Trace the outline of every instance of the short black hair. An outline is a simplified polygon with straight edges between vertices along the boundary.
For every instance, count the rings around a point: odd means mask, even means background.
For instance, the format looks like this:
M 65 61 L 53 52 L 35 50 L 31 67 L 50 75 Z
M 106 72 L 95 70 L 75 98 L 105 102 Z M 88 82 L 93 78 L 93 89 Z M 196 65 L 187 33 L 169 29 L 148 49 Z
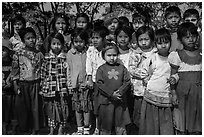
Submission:
M 116 29 L 115 33 L 116 39 L 117 37 L 121 31 L 123 31 L 128 35 L 129 39 L 130 42 L 132 38 L 132 35 L 134 31 L 131 27 L 127 26 L 120 26 L 120 27 Z
M 15 22 L 21 21 L 23 25 L 23 27 L 26 27 L 26 21 L 24 17 L 20 14 L 16 15 L 11 21 L 13 25 Z
M 180 18 L 181 16 L 181 12 L 179 7 L 175 6 L 169 6 L 165 11 L 165 18 L 167 18 L 167 16 L 171 13 L 175 13 L 179 15 Z
M 163 42 L 167 42 L 166 41 L 171 43 L 171 35 L 169 31 L 170 30 L 168 30 L 165 28 L 161 28 L 155 31 L 155 43 Z
M 109 36 L 109 30 L 104 26 L 99 26 L 95 27 L 92 31 L 92 35 L 95 34 L 99 34 L 100 38 L 101 36 L 103 40 L 108 34 Z
M 87 30 L 85 30 L 82 28 L 75 28 L 72 34 L 71 35 L 71 40 L 73 44 L 74 39 L 78 37 L 78 36 L 83 40 L 85 40 L 85 44 L 88 44 L 89 40 L 89 36 Z
M 177 32 L 178 39 L 181 41 L 183 37 L 188 35 L 189 33 L 193 35 L 198 36 L 199 35 L 197 29 L 197 25 L 196 27 L 193 23 L 189 22 L 184 22 L 186 23 L 181 23 L 183 24 L 179 25 Z
M 194 16 L 198 19 L 196 20 L 199 20 L 199 14 L 198 10 L 194 9 L 189 9 L 185 11 L 183 15 L 183 19 L 184 19 L 191 16 L 192 15 L 196 15 Z
M 155 38 L 154 33 L 154 31 L 152 27 L 148 26 L 143 26 L 139 28 L 136 32 L 136 38 L 138 42 L 138 37 L 143 34 L 147 33 L 152 41 L 154 41 L 154 36 Z
M 20 36 L 22 42 L 25 42 L 24 38 L 27 33 L 32 33 L 35 37 L 36 39 L 36 33 L 33 28 L 29 27 L 25 28 L 21 28 L 19 32 L 19 36 Z

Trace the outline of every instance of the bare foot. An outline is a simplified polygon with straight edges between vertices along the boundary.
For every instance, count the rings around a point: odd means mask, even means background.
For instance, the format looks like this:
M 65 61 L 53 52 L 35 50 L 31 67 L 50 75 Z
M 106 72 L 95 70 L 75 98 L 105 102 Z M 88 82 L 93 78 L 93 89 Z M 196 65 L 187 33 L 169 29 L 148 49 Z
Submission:
M 52 127 L 51 126 L 50 131 L 48 135 L 54 135 L 54 128 Z

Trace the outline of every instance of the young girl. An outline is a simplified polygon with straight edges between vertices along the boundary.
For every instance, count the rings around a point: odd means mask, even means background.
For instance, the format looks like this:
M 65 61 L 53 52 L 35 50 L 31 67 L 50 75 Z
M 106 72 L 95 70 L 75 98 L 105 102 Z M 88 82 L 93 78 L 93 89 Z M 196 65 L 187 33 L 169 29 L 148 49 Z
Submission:
M 48 125 L 50 128 L 50 135 L 54 135 L 54 131 L 58 126 L 58 134 L 60 135 L 64 134 L 63 131 L 64 127 L 65 127 L 68 115 L 68 105 L 67 101 L 68 101 L 67 80 L 67 68 L 66 55 L 63 51 L 64 41 L 65 43 L 64 38 L 62 34 L 60 33 L 51 33 L 51 34 L 48 40 L 51 48 L 49 53 L 45 56 L 41 69 L 41 88 L 42 88 L 40 93 L 43 97 L 47 115 L 48 115 Z
M 89 18 L 87 14 L 83 13 L 79 13 L 79 15 L 78 13 L 75 21 L 75 28 L 81 28 L 85 30 L 89 28 L 90 26 L 89 22 Z
M 64 47 L 64 52 L 69 52 L 67 51 L 71 48 L 70 45 L 71 47 L 70 43 L 71 39 L 69 33 L 68 35 L 69 19 L 65 14 L 59 13 L 57 15 L 56 13 L 53 19 L 52 18 L 51 24 L 52 32 L 58 33 L 57 32 L 61 33 L 64 37 L 65 43 L 63 47 Z M 47 35 L 49 36 L 44 40 L 44 54 L 47 53 L 49 53 L 50 49 L 49 38 L 51 36 Z
M 120 54 L 118 56 L 118 61 L 119 63 L 124 65 L 127 69 L 129 72 L 129 59 L 132 52 L 131 51 L 129 48 L 130 48 L 130 43 L 132 36 L 132 32 L 130 27 L 124 26 L 122 27 L 120 27 L 115 31 L 116 41 L 118 47 L 120 52 L 119 52 Z M 133 107 L 133 99 L 131 94 L 130 93 L 132 92 L 127 92 L 128 103 L 128 107 L 130 112 L 130 116 L 132 117 Z M 129 90 L 131 90 L 130 88 Z
M 141 70 L 142 68 L 142 63 L 147 59 L 158 50 L 154 47 L 154 32 L 152 28 L 147 26 L 142 26 L 137 30 L 136 35 L 137 42 L 138 48 L 134 50 L 133 51 L 130 55 L 129 60 L 129 71 L 131 75 L 131 79 L 133 86 L 134 103 L 133 118 L 133 122 L 136 126 L 138 130 L 139 128 L 139 123 L 141 106 L 143 98 L 144 90 L 145 90 L 145 86 L 143 82 Z
M 73 46 L 71 50 L 67 53 L 67 61 L 68 65 L 67 69 L 68 79 L 68 87 L 72 94 L 73 94 L 72 99 L 72 108 L 75 112 L 76 119 L 77 123 L 77 135 L 89 135 L 89 130 L 90 112 L 93 108 L 91 100 L 91 91 L 87 86 L 86 62 L 86 51 L 89 38 L 87 36 L 87 32 L 82 29 L 76 29 L 74 33 L 72 33 L 72 40 Z
M 43 55 L 41 52 L 37 51 L 35 47 L 36 41 L 36 34 L 34 30 L 32 28 L 28 27 L 29 28 L 23 28 L 19 33 L 20 36 L 25 48 L 24 48 L 17 50 L 13 57 L 12 76 L 13 81 L 14 85 L 14 90 L 17 95 L 16 97 L 16 101 L 17 117 L 20 129 L 20 130 L 25 131 L 32 130 L 32 134 L 36 134 L 39 130 L 39 99 L 38 95 L 40 87 L 40 68 L 42 63 Z
M 178 98 L 178 109 L 175 110 L 175 122 L 176 126 L 177 134 L 202 134 L 202 79 L 202 59 L 201 52 L 200 50 L 196 48 L 196 41 L 198 37 L 197 27 L 193 24 L 189 22 L 180 25 L 177 32 L 178 34 L 178 39 L 180 40 L 184 47 L 184 49 L 179 51 L 173 52 L 169 55 L 170 61 L 172 65 L 174 72 L 177 72 L 179 76 L 179 80 L 177 86 L 176 91 Z
M 171 46 L 171 36 L 168 30 L 163 28 L 158 30 L 155 33 L 155 41 L 158 52 L 154 54 L 144 61 L 143 64 L 141 71 L 143 79 L 143 82 L 146 86 L 143 97 L 144 97 L 143 101 L 142 102 L 140 120 L 139 134 L 144 135 L 173 135 L 174 133 L 173 125 L 172 104 L 176 101 L 172 100 L 171 95 L 174 97 L 176 92 L 171 91 L 170 87 L 170 83 L 176 84 L 173 76 L 171 76 L 171 67 L 168 60 L 169 50 Z
M 26 22 L 25 18 L 20 15 L 18 15 L 12 20 L 13 28 L 14 26 L 13 31 L 11 34 L 11 38 L 8 40 L 12 43 L 13 47 L 14 52 L 15 51 L 21 48 L 23 48 L 24 44 L 22 44 L 22 41 L 19 35 L 19 31 L 21 28 L 25 28 L 26 26 Z
M 106 46 L 102 51 L 102 55 L 106 63 L 100 66 L 97 71 L 96 76 L 96 82 L 98 89 L 99 92 L 98 97 L 98 102 L 99 104 L 98 109 L 99 113 L 98 114 L 98 118 L 100 134 L 103 135 L 111 135 L 113 130 L 117 136 L 118 135 L 126 135 L 126 131 L 125 126 L 130 123 L 130 119 L 128 110 L 126 102 L 127 102 L 126 93 L 128 90 L 130 86 L 130 78 L 127 69 L 121 64 L 117 63 L 117 59 L 118 57 L 119 51 L 116 45 L 112 43 L 110 43 L 106 45 Z
M 102 50 L 105 46 L 106 41 L 106 37 L 109 33 L 107 28 L 104 26 L 100 26 L 93 29 L 92 38 L 91 37 L 93 46 L 89 46 L 88 51 L 87 49 L 86 67 L 86 71 L 88 79 L 87 85 L 88 87 L 93 89 L 94 91 L 94 99 L 93 103 L 94 107 L 94 113 L 96 117 L 96 127 L 94 133 L 94 134 L 98 135 L 99 134 L 97 118 L 98 114 L 98 109 L 97 111 L 98 105 L 98 100 L 97 98 L 98 92 L 97 88 L 95 84 L 96 80 L 96 72 L 99 66 L 100 66 L 105 63 L 105 60 L 103 59 L 101 54 Z M 95 120 L 95 118 L 91 119 L 94 120 Z

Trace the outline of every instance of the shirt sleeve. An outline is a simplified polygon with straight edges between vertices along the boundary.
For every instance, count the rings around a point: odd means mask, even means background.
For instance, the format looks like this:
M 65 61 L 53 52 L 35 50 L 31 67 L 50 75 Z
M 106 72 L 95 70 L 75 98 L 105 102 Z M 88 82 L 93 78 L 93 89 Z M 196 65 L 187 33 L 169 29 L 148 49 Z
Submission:
M 181 63 L 180 56 L 179 58 L 178 52 L 173 51 L 169 54 L 168 58 L 169 62 L 171 65 L 172 66 L 177 67 L 175 66 L 179 67 Z
M 19 56 L 16 54 L 14 54 L 13 57 L 12 66 L 11 77 L 13 81 L 21 79 L 20 78 L 20 73 L 19 60 Z
M 67 85 L 68 89 L 72 89 L 71 75 L 70 70 L 70 61 L 71 63 L 70 59 L 69 55 L 71 55 L 69 53 L 71 52 L 68 52 L 67 57 Z
M 130 75 L 126 68 L 124 66 L 124 71 L 123 82 L 122 86 L 118 89 L 120 94 L 123 95 L 125 94 L 123 93 L 126 93 L 130 87 L 131 84 Z
M 92 64 L 92 59 L 91 54 L 92 56 L 91 52 L 90 47 L 87 51 L 86 65 L 86 71 L 87 75 L 92 75 L 93 71 Z

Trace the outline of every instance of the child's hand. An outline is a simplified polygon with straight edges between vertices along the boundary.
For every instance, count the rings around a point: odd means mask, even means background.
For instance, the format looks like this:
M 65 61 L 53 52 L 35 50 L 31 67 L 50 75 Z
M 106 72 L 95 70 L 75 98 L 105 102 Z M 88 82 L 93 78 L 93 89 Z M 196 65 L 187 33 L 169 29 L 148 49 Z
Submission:
M 171 78 L 167 79 L 167 82 L 171 84 L 172 85 L 176 84 L 176 79 L 173 77 L 169 77 Z
M 14 92 L 18 95 L 21 93 L 20 88 L 17 84 L 14 84 Z
M 116 91 L 112 94 L 112 95 L 115 100 L 121 100 L 122 99 L 120 94 L 118 90 Z
M 91 89 L 93 89 L 93 81 L 92 80 L 88 80 L 86 83 L 87 87 Z

